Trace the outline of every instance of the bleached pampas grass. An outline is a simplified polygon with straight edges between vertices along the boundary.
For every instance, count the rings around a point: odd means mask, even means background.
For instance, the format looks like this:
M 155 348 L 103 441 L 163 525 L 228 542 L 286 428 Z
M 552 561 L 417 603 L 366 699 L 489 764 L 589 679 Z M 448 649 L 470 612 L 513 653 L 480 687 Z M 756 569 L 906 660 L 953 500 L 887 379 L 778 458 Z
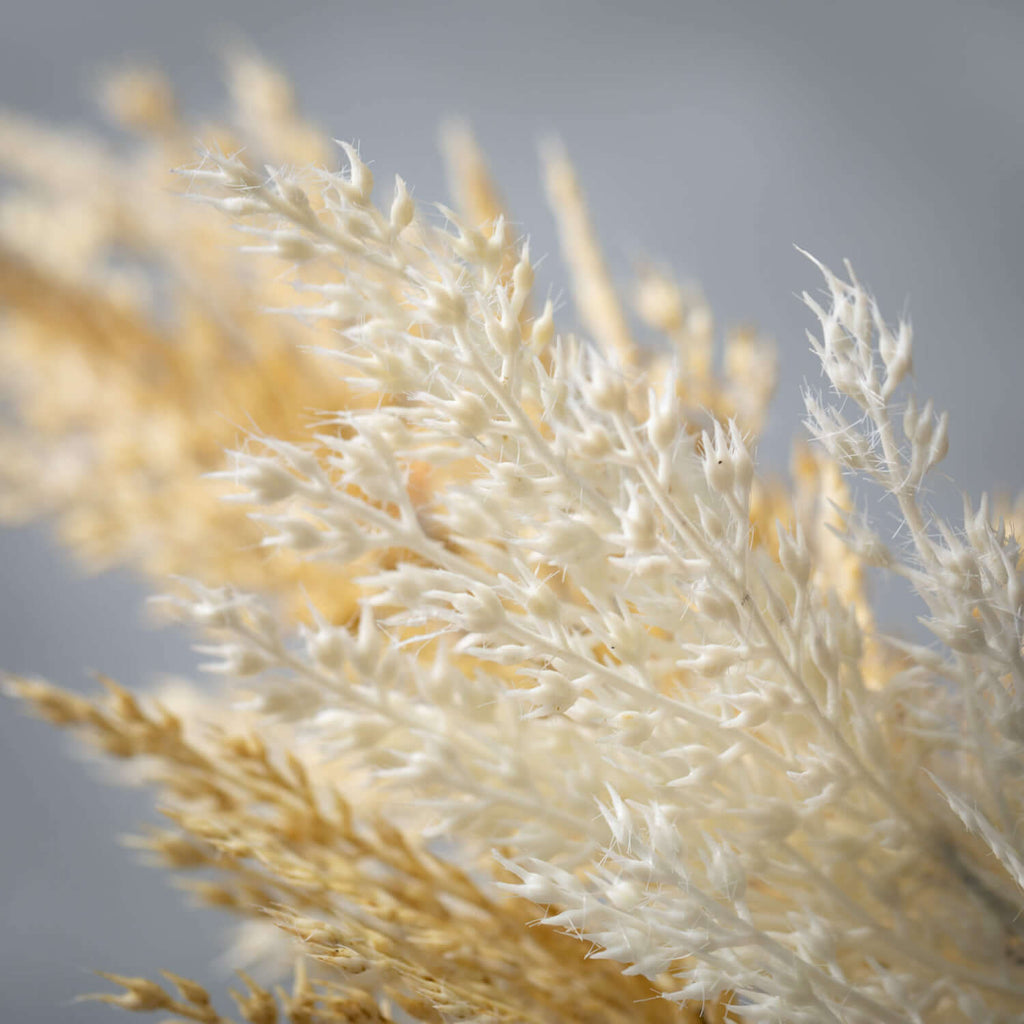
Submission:
M 143 762 L 169 802 L 172 827 L 144 841 L 170 868 L 214 873 L 198 887 L 211 902 L 272 922 L 321 966 L 280 1001 L 292 1021 L 389 1019 L 393 1011 L 424 1020 L 732 1020 L 752 1022 L 1012 1022 L 1024 1009 L 1024 716 L 1020 552 L 984 500 L 947 524 L 921 501 L 928 474 L 946 455 L 948 420 L 908 392 L 912 337 L 906 323 L 890 327 L 858 280 L 822 268 L 824 294 L 806 296 L 828 393 L 806 395 L 812 450 L 801 450 L 791 493 L 757 474 L 753 451 L 771 383 L 771 352 L 748 334 L 730 338 L 722 377 L 714 376 L 708 311 L 659 273 L 641 282 L 639 313 L 671 338 L 664 352 L 638 348 L 593 239 L 575 176 L 563 153 L 548 154 L 548 178 L 587 341 L 571 335 L 534 293 L 531 253 L 502 215 L 468 136 L 449 139 L 461 212 L 418 205 L 401 179 L 383 191 L 350 145 L 344 173 L 259 166 L 228 148 L 213 149 L 183 177 L 211 224 L 226 216 L 247 232 L 244 259 L 274 281 L 274 302 L 294 320 L 296 366 L 310 359 L 317 390 L 340 398 L 289 409 L 285 437 L 260 423 L 203 486 L 228 490 L 226 510 L 262 527 L 264 551 L 233 581 L 224 536 L 165 602 L 204 631 L 210 668 L 231 680 L 238 708 L 210 696 L 185 713 L 142 702 L 116 687 L 98 704 L 25 680 L 11 685 L 39 714 L 84 732 L 110 754 Z M 932 643 L 897 641 L 876 625 L 862 577 L 869 568 L 901 578 L 922 603 Z M 119 1005 L 218 1024 L 204 990 L 174 977 L 180 990 L 125 978 Z M 843 476 L 872 484 L 902 523 L 898 542 L 887 540 L 878 515 L 855 512 Z M 254 984 L 239 1003 L 246 1021 L 273 1021 L 272 995 Z M 345 588 L 346 602 L 330 601 L 332 579 Z M 281 301 L 282 266 L 296 291 Z

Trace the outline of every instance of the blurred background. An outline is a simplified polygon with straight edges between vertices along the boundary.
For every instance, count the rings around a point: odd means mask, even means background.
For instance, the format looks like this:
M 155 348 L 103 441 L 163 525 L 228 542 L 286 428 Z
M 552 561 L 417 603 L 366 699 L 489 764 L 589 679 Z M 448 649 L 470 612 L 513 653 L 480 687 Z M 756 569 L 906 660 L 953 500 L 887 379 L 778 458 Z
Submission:
M 815 270 L 793 248 L 798 244 L 834 266 L 849 257 L 891 318 L 909 311 L 915 324 L 918 391 L 951 412 L 951 451 L 944 470 L 973 496 L 992 488 L 1021 489 L 1024 286 L 1024 15 L 1019 1 L 863 0 L 856 4 L 751 0 L 648 2 L 397 3 L 100 0 L 9 5 L 0 35 L 0 105 L 52 123 L 98 123 L 91 97 L 101 72 L 127 62 L 151 61 L 171 73 L 187 111 L 215 115 L 223 106 L 218 54 L 227 43 L 246 42 L 291 74 L 309 118 L 340 138 L 358 142 L 381 182 L 399 170 L 423 200 L 445 198 L 436 140 L 440 121 L 455 114 L 471 122 L 535 254 L 550 253 L 541 278 L 556 296 L 566 289 L 536 163 L 538 141 L 557 133 L 575 160 L 614 273 L 625 284 L 637 259 L 650 256 L 704 287 L 721 324 L 754 323 L 779 343 L 781 383 L 760 458 L 781 470 L 802 417 L 801 385 L 819 380 L 803 334 L 811 322 L 796 296 L 819 285 Z M 91 969 L 148 974 L 161 967 L 220 986 L 221 918 L 189 907 L 162 874 L 143 867 L 115 839 L 152 813 L 144 795 L 99 784 L 95 768 L 81 768 L 63 737 L 0 704 L 0 1021 L 97 1023 L 115 1012 L 93 1004 L 70 1006 L 74 995 L 95 987 Z M 87 689 L 94 668 L 134 685 L 155 674 L 191 671 L 195 659 L 183 632 L 147 629 L 140 612 L 146 589 L 127 573 L 86 578 L 40 527 L 0 532 L 0 666 Z M 953 491 L 936 501 L 956 508 Z

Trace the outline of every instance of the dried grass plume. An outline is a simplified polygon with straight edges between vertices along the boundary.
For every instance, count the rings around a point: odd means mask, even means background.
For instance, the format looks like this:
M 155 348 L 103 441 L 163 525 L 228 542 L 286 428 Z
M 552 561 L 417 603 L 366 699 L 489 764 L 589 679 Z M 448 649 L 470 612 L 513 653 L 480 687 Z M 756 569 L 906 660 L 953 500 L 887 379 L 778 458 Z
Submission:
M 136 844 L 206 901 L 279 936 L 281 956 L 299 960 L 294 989 L 274 991 L 243 975 L 234 1018 L 222 1017 L 201 985 L 166 973 L 163 981 L 110 976 L 109 1004 L 207 1024 L 366 1021 L 654 1021 L 804 1024 L 1011 1024 L 1024 1009 L 1024 676 L 1020 548 L 984 498 L 950 524 L 926 505 L 927 481 L 948 450 L 949 418 L 912 392 L 910 325 L 889 323 L 857 278 L 818 266 L 825 288 L 805 297 L 828 394 L 806 394 L 808 441 L 796 445 L 789 482 L 763 476 L 754 457 L 776 374 L 772 347 L 749 329 L 718 337 L 707 303 L 655 266 L 641 269 L 630 309 L 608 274 L 572 163 L 557 145 L 545 151 L 544 172 L 575 300 L 572 316 L 535 293 L 533 258 L 465 128 L 444 134 L 453 206 L 424 206 L 400 177 L 382 187 L 354 146 L 336 147 L 297 116 L 285 81 L 249 56 L 232 62 L 233 125 L 208 128 L 198 164 L 167 85 L 142 72 L 112 83 L 107 101 L 137 139 L 129 157 L 7 117 L 0 120 L 0 162 L 20 180 L 0 205 L 1 354 L 10 401 L 2 432 L 3 510 L 12 517 L 55 514 L 68 545 L 91 564 L 127 563 L 156 580 L 165 608 L 195 626 L 217 684 L 179 705 L 107 683 L 105 696 L 87 700 L 37 680 L 11 680 L 8 687 L 34 713 L 77 734 L 153 786 L 168 821 Z M 866 582 L 869 570 L 899 578 L 920 603 L 930 642 L 897 640 L 877 621 Z M 898 514 L 899 538 L 885 535 L 879 504 Z M 664 335 L 660 348 L 638 344 L 637 323 Z

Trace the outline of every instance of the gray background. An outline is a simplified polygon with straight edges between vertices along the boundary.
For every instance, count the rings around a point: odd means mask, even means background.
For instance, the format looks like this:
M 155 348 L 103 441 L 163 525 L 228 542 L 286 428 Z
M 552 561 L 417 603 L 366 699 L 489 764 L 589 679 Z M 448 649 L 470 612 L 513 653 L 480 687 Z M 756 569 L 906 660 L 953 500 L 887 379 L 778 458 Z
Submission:
M 398 169 L 426 200 L 444 195 L 435 131 L 443 116 L 460 113 L 473 123 L 498 172 L 510 207 L 532 235 L 534 253 L 554 252 L 555 244 L 536 169 L 536 141 L 557 130 L 577 162 L 617 275 L 624 278 L 635 258 L 648 253 L 702 282 L 722 322 L 754 321 L 779 341 L 783 380 L 762 455 L 771 465 L 784 466 L 787 440 L 800 427 L 800 382 L 818 378 L 802 337 L 809 320 L 794 295 L 817 284 L 814 271 L 792 248 L 796 242 L 833 264 L 848 256 L 891 314 L 914 313 L 919 389 L 953 414 L 948 473 L 972 494 L 996 485 L 1020 487 L 1024 210 L 1020 200 L 1024 146 L 1024 20 L 1021 3 L 878 2 L 538 3 L 251 3 L 37 0 L 7 5 L 0 15 L 0 104 L 61 122 L 91 116 L 88 87 L 98 68 L 130 58 L 154 58 L 174 75 L 189 109 L 215 112 L 222 103 L 216 47 L 228 39 L 246 39 L 292 72 L 309 114 L 339 137 L 358 140 L 381 181 Z M 69 756 L 59 736 L 0 707 L 0 1020 L 95 1022 L 112 1016 L 96 1004 L 69 1006 L 72 996 L 92 986 L 91 968 L 151 973 L 158 965 L 215 983 L 221 920 L 187 907 L 162 876 L 137 864 L 114 840 L 149 812 L 145 797 L 103 785 Z M 146 631 L 137 612 L 145 589 L 125 574 L 86 580 L 49 541 L 44 527 L 0 533 L 0 664 L 9 670 L 37 672 L 69 686 L 90 686 L 84 670 L 98 668 L 133 684 L 157 672 L 188 669 L 194 661 L 183 633 Z M 565 281 L 553 258 L 545 264 L 546 283 L 559 290 Z

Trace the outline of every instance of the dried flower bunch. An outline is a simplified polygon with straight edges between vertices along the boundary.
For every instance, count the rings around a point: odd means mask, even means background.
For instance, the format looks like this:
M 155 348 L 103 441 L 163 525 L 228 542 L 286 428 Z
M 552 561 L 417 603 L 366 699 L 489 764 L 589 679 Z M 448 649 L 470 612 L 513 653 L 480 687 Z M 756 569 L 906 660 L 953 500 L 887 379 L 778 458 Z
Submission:
M 947 453 L 947 417 L 908 393 L 911 330 L 889 326 L 861 284 L 825 270 L 812 341 L 832 394 L 806 397 L 812 447 L 798 449 L 792 488 L 758 477 L 752 454 L 772 383 L 772 351 L 748 332 L 726 338 L 722 374 L 715 374 L 709 311 L 660 272 L 645 272 L 636 295 L 639 316 L 668 335 L 663 350 L 641 349 L 602 262 L 570 163 L 558 150 L 546 155 L 548 182 L 586 341 L 565 332 L 534 294 L 530 252 L 502 213 L 476 148 L 463 132 L 446 141 L 459 211 L 417 205 L 401 178 L 377 205 L 372 172 L 350 145 L 342 173 L 311 165 L 323 149 L 253 63 L 242 95 L 278 97 L 243 116 L 183 178 L 197 205 L 166 215 L 141 199 L 146 175 L 131 172 L 112 212 L 79 200 L 99 221 L 78 271 L 10 254 L 0 269 L 0 290 L 11 309 L 5 347 L 23 416 L 13 429 L 67 471 L 46 495 L 13 480 L 10 506 L 61 499 L 75 546 L 194 578 L 166 601 L 205 633 L 211 668 L 233 684 L 179 708 L 138 699 L 111 682 L 106 699 L 90 702 L 34 680 L 11 684 L 36 713 L 141 766 L 167 805 L 170 825 L 139 842 L 210 902 L 277 929 L 305 959 L 291 995 L 248 984 L 236 1003 L 245 1021 L 479 1021 L 1012 1022 L 1024 1009 L 1024 687 L 1020 550 L 983 501 L 950 525 L 922 502 L 928 474 Z M 123 232 L 175 287 L 170 305 L 77 274 Z M 876 626 L 862 577 L 869 568 L 901 578 L 925 605 L 932 643 L 899 641 Z M 168 984 L 110 976 L 123 990 L 108 1002 L 211 1024 L 223 1021 L 199 985 L 168 975 Z M 879 515 L 855 512 L 843 476 L 873 485 L 901 521 L 900 543 L 883 538 Z M 56 390 L 41 387 L 53 350 L 81 369 Z M 141 118 L 161 148 L 172 134 L 166 102 Z M 46 140 L 8 130 L 25 169 Z M 198 281 L 178 277 L 194 255 L 217 263 Z M 233 223 L 253 241 L 242 250 L 219 248 Z M 277 153 L 270 169 L 249 153 Z

